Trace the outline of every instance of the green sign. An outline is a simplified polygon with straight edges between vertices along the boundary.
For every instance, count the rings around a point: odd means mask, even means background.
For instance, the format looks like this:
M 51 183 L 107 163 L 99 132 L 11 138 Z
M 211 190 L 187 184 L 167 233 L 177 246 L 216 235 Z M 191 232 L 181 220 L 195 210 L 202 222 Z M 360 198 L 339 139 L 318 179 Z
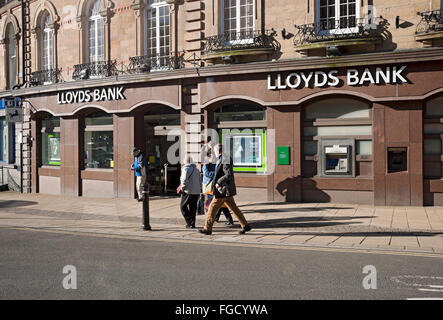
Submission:
M 290 163 L 290 147 L 288 146 L 278 146 L 277 149 L 277 164 L 280 165 L 289 165 Z

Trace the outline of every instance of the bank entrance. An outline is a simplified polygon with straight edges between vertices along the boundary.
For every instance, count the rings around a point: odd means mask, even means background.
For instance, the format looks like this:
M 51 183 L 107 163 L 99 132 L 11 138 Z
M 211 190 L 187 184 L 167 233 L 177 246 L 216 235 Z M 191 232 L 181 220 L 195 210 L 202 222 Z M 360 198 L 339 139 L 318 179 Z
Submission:
M 150 188 L 150 194 L 155 195 L 176 195 L 176 189 L 179 184 L 180 172 L 179 151 L 180 141 L 179 143 L 180 133 L 180 111 L 164 106 L 154 106 L 147 111 L 144 115 L 145 147 L 148 164 L 148 181 Z

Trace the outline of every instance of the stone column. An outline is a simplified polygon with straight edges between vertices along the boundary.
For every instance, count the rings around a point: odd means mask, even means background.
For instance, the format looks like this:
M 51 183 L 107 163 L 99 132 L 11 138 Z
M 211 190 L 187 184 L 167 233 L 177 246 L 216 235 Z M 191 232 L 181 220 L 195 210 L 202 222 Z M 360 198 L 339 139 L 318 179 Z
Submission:
M 61 187 L 61 194 L 65 195 L 80 196 L 81 192 L 80 165 L 80 156 L 84 155 L 80 153 L 82 149 L 80 146 L 83 142 L 81 138 L 80 131 L 82 120 L 74 117 L 61 117 L 60 122 L 60 131 L 61 169 L 60 173 Z

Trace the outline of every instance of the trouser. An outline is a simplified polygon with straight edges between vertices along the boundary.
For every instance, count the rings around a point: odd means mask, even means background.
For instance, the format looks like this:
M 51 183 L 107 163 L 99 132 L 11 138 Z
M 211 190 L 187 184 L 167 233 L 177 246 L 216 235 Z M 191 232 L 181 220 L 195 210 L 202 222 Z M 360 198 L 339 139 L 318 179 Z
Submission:
M 230 213 L 229 209 L 225 207 L 223 207 L 219 209 L 214 220 L 218 222 L 221 215 L 223 213 L 227 220 L 229 222 L 233 223 L 233 219 L 231 214 Z
M 233 197 L 228 197 L 224 198 L 213 198 L 209 207 L 206 219 L 205 229 L 212 232 L 212 227 L 214 223 L 215 217 L 219 209 L 224 205 L 236 216 L 242 228 L 243 228 L 248 224 L 243 214 L 236 204 Z
M 143 199 L 143 186 L 145 185 L 146 181 L 146 175 L 141 175 L 143 176 L 136 176 L 136 188 L 138 195 L 138 199 Z
M 180 206 L 182 214 L 187 224 L 188 225 L 195 226 L 196 217 L 197 203 L 199 199 L 200 195 L 196 194 L 196 195 L 192 194 L 182 193 L 181 202 Z

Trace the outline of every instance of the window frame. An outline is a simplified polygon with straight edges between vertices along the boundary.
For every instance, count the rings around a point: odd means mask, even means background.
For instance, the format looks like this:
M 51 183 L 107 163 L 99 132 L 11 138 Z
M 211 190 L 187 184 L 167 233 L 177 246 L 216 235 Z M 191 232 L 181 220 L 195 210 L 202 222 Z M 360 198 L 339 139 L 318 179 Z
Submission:
M 6 77 L 7 75 L 7 89 L 12 89 L 18 82 L 17 76 L 19 71 L 17 69 L 18 65 L 17 61 L 18 49 L 16 38 L 16 34 L 13 23 L 9 22 L 6 26 L 6 35 L 7 39 L 6 54 L 7 63 L 4 64 L 7 68 Z M 15 55 L 11 56 L 11 49 L 12 45 L 14 49 L 14 54 Z
M 228 32 L 233 32 L 225 30 L 224 0 L 220 0 L 220 33 L 224 35 Z M 235 32 L 237 36 L 241 31 L 241 17 L 240 13 L 241 9 L 240 0 L 236 0 L 236 25 Z M 227 40 L 226 43 L 227 45 L 236 43 L 237 44 L 245 44 L 254 42 L 252 37 L 248 39 L 235 39 Z M 255 7 L 256 5 L 255 1 L 252 1 L 252 22 L 251 33 L 253 33 L 255 29 L 255 22 L 254 13 L 256 9 Z M 248 29 L 248 26 L 245 27 Z
M 341 19 L 340 10 L 340 0 L 335 0 L 335 17 L 334 15 L 335 29 L 319 30 L 319 34 L 322 35 L 345 34 L 352 33 L 358 33 L 358 21 L 360 17 L 361 0 L 355 0 L 356 11 L 355 12 L 356 26 L 351 28 L 340 28 L 340 17 Z M 322 0 L 316 0 L 316 16 L 315 20 L 318 27 L 320 27 L 321 17 L 320 11 L 321 7 L 320 2 Z M 329 17 L 324 18 L 328 21 Z M 349 18 L 349 14 L 345 16 Z M 349 0 L 347 0 L 349 6 Z
M 87 124 L 87 118 L 95 118 L 94 114 L 100 113 L 102 112 L 98 111 L 90 113 L 84 117 L 84 121 L 83 142 L 82 141 L 83 147 L 83 170 L 108 171 L 112 171 L 115 167 L 114 138 L 115 140 L 114 131 L 114 118 L 112 114 L 106 114 L 106 117 L 112 118 L 112 124 Z M 113 155 L 112 160 L 112 166 L 109 168 L 101 168 L 87 167 L 86 154 L 87 149 L 86 146 L 86 138 L 87 132 L 111 132 L 112 134 Z M 105 117 L 104 113 L 102 117 Z M 98 118 L 102 118 L 99 115 Z
M 96 63 L 105 60 L 105 32 L 104 17 L 98 11 L 98 14 L 92 15 L 91 12 L 95 4 L 99 3 L 101 7 L 101 10 L 103 10 L 100 0 L 92 0 L 87 8 L 87 17 L 86 40 L 86 51 L 87 53 L 86 58 L 88 63 Z M 99 21 L 103 22 L 101 27 L 103 36 L 102 49 L 102 55 L 98 55 L 98 35 L 99 31 L 98 22 Z M 91 36 L 92 38 L 91 31 L 91 25 L 94 24 L 94 45 L 95 49 L 94 62 L 91 58 L 92 56 Z M 102 59 L 96 59 L 100 57 Z
M 162 1 L 149 4 L 149 0 L 147 0 L 147 4 L 144 11 L 143 44 L 143 54 L 152 58 L 160 59 L 170 56 L 171 52 L 171 14 L 169 5 L 166 1 Z M 164 26 L 160 26 L 160 8 L 167 8 L 168 22 L 167 27 L 169 31 L 167 36 L 168 40 L 168 46 L 161 46 L 161 42 L 160 27 L 166 27 L 166 23 Z M 150 16 L 152 21 L 152 13 L 149 12 L 155 10 L 155 56 L 152 56 L 151 52 L 152 50 L 150 41 L 153 37 L 148 38 L 149 32 L 147 27 L 151 25 L 148 21 Z M 152 69 L 150 70 L 164 70 L 169 68 L 167 63 L 163 63 L 164 67 L 160 61 L 160 67 Z M 167 55 L 161 55 L 161 48 L 167 48 Z

